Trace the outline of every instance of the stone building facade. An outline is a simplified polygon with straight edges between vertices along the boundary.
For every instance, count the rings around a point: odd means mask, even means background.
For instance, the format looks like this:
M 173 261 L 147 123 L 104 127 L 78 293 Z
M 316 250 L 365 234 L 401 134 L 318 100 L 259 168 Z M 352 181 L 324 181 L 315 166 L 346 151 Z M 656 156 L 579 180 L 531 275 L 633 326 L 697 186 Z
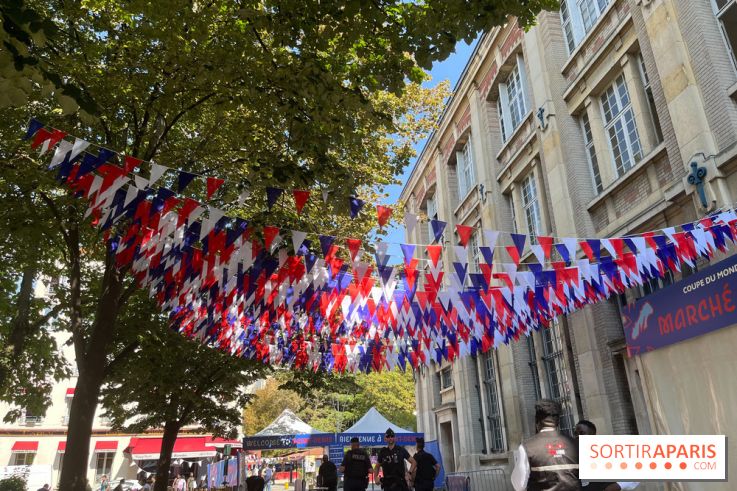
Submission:
M 478 228 L 469 242 L 469 270 L 478 269 L 484 229 L 559 237 L 616 237 L 694 221 L 707 213 L 688 178 L 692 162 L 707 169 L 706 195 L 709 209 L 732 204 L 737 196 L 737 2 L 733 0 L 561 0 L 561 11 L 540 13 L 536 26 L 524 33 L 513 21 L 481 36 L 436 130 L 427 143 L 401 194 L 408 212 L 449 222 L 443 240 L 447 246 L 459 243 L 453 232 L 457 223 Z M 728 373 L 737 373 L 737 363 L 727 355 L 737 347 L 737 330 L 734 326 L 644 355 L 627 356 L 619 306 L 667 285 L 661 280 L 563 318 L 547 330 L 478 357 L 465 357 L 450 365 L 435 365 L 419 374 L 416 385 L 418 430 L 440 443 L 446 472 L 496 467 L 510 471 L 511 454 L 521 440 L 534 433 L 533 404 L 538 397 L 559 399 L 565 409 L 562 426 L 568 430 L 580 418 L 592 420 L 604 434 L 737 434 L 737 417 L 727 410 L 737 402 L 737 389 L 728 382 Z M 432 236 L 425 219 L 405 240 L 418 244 L 430 244 Z M 681 483 L 669 489 L 731 489 L 728 483 Z M 452 263 L 452 247 L 444 247 L 444 265 Z M 497 247 L 494 261 L 511 262 Z M 534 257 L 528 247 L 522 262 Z M 730 438 L 730 451 L 735 451 L 735 438 Z

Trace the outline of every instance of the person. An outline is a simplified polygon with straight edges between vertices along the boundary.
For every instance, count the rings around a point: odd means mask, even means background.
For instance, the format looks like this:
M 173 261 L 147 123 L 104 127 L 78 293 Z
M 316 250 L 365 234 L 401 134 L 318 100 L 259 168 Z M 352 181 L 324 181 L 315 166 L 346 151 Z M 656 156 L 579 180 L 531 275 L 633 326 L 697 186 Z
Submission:
M 108 480 L 107 476 L 103 474 L 101 478 L 100 486 L 99 491 L 108 491 L 110 486 Z
M 195 491 L 197 487 L 197 482 L 192 473 L 190 473 L 188 478 L 186 484 L 187 491 Z
M 200 488 L 202 489 L 206 489 L 208 488 L 207 483 L 207 478 L 203 476 L 201 479 L 200 484 Z
M 49 487 L 50 488 L 49 484 L 43 484 L 45 485 L 37 490 L 40 491 L 49 491 Z
M 387 447 L 382 448 L 379 452 L 377 465 L 374 470 L 374 480 L 377 480 L 380 467 L 383 473 L 383 477 L 381 481 L 382 488 L 386 491 L 408 491 L 411 477 L 405 465 L 405 461 L 409 462 L 411 467 L 416 466 L 416 462 L 409 454 L 405 448 L 396 445 L 396 436 L 393 430 L 390 428 L 385 431 L 385 438 L 387 442 Z
M 351 449 L 346 452 L 339 468 L 340 472 L 345 474 L 344 487 L 344 491 L 365 491 L 368 486 L 368 476 L 371 469 L 371 463 L 369 455 L 365 450 L 360 448 L 359 439 L 353 436 L 350 441 Z
M 265 482 L 262 476 L 262 472 L 260 468 L 258 474 L 249 476 L 246 480 L 247 491 L 264 491 Z
M 558 426 L 562 409 L 558 402 L 546 398 L 535 403 L 535 419 L 537 434 L 522 443 L 514 453 L 515 461 L 515 466 L 512 472 L 511 481 L 515 491 L 545 491 L 549 490 L 562 491 L 578 491 L 582 489 L 578 474 L 578 452 L 576 443 L 568 436 L 559 432 Z
M 424 448 L 425 446 L 424 438 L 420 437 L 416 438 L 417 451 L 413 457 L 415 464 L 411 466 L 410 470 L 411 480 L 414 484 L 415 491 L 432 491 L 434 488 L 434 481 L 440 469 L 440 465 L 432 454 L 425 452 Z
M 265 483 L 265 490 L 267 491 L 271 491 L 273 479 L 273 470 L 270 465 L 266 465 L 264 473 L 263 476 Z
M 172 484 L 174 491 L 185 491 L 185 487 L 186 483 L 184 479 L 182 478 L 180 474 L 177 474 Z
M 142 489 L 142 491 L 151 491 L 153 490 L 152 481 L 150 477 L 148 478 L 147 478 L 144 485 Z
M 336 465 L 330 461 L 328 455 L 323 455 L 321 464 L 318 470 L 318 475 L 317 480 L 318 486 L 324 487 L 328 489 L 328 491 L 336 491 L 338 479 Z
M 114 491 L 124 491 L 124 489 L 123 484 L 125 483 L 125 479 L 121 478 L 118 485 L 114 488 Z
M 582 482 L 582 487 L 583 491 L 618 491 L 635 489 L 640 484 L 636 482 L 616 482 L 592 481 L 590 482 Z M 597 435 L 597 428 L 593 422 L 586 420 L 580 420 L 574 428 L 574 436 L 577 444 L 580 435 Z

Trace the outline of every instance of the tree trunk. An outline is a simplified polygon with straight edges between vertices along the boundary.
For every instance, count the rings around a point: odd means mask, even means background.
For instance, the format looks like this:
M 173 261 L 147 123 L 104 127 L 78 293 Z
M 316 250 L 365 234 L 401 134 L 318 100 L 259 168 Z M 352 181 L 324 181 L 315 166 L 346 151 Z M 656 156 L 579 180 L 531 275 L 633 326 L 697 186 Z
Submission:
M 175 421 L 167 421 L 165 424 L 160 452 L 160 456 L 157 465 L 157 470 L 154 491 L 166 491 L 167 489 L 171 464 L 171 459 L 175 442 L 180 428 L 179 422 Z
M 30 333 L 30 320 L 31 306 L 33 298 L 33 281 L 37 273 L 35 265 L 24 268 L 21 283 L 18 295 L 17 310 L 17 314 L 11 325 L 10 344 L 13 348 L 13 354 L 17 357 L 22 353 L 25 346 L 25 339 Z
M 109 349 L 115 335 L 116 323 L 120 308 L 120 299 L 123 286 L 123 274 L 114 268 L 114 251 L 108 251 L 105 274 L 102 283 L 102 289 L 94 322 L 87 337 L 81 329 L 73 329 L 73 336 L 75 344 L 79 375 L 71 408 L 67 436 L 67 443 L 59 485 L 61 491 L 85 491 L 89 458 L 89 448 L 95 411 L 98 403 L 101 386 L 104 382 Z M 71 282 L 72 291 L 79 279 L 72 274 Z

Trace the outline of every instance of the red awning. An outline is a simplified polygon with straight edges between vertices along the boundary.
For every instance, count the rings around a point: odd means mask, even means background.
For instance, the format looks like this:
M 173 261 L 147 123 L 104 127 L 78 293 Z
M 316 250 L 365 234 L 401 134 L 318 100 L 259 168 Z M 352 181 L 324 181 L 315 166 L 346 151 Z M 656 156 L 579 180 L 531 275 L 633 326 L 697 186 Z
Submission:
M 209 447 L 214 447 L 221 448 L 225 446 L 225 445 L 229 445 L 233 448 L 242 448 L 242 440 L 229 440 L 218 437 L 213 437 L 207 436 L 206 439 L 205 445 Z
M 66 397 L 73 397 L 75 392 L 75 388 L 67 388 L 66 391 Z
M 117 450 L 118 442 L 116 441 L 97 441 L 95 444 L 94 452 L 114 452 Z
M 177 438 L 174 445 L 172 457 L 178 458 L 215 457 L 216 451 L 212 448 L 205 445 L 206 437 L 199 436 L 197 437 L 185 437 Z M 130 453 L 134 459 L 141 460 L 158 460 L 162 442 L 162 438 L 132 438 L 126 451 Z
M 66 445 L 66 441 L 62 441 L 58 442 L 58 452 L 60 453 L 64 453 L 65 451 Z
M 11 450 L 12 452 L 25 453 L 33 453 L 37 452 L 38 448 L 38 441 L 15 441 L 13 446 Z

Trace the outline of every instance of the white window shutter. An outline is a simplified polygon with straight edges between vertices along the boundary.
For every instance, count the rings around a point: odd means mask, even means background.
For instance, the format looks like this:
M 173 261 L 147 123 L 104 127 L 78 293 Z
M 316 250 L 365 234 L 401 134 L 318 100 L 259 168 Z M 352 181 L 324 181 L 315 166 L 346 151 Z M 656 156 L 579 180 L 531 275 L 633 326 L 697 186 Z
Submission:
M 575 42 L 575 46 L 579 45 L 585 35 L 585 28 L 584 26 L 580 8 L 576 0 L 561 0 L 566 1 L 569 8 L 569 12 L 571 17 L 571 22 L 573 34 Z
M 533 100 L 531 96 L 532 96 L 531 87 L 529 87 L 526 74 L 526 69 L 524 59 L 521 54 L 517 54 L 517 67 L 519 74 L 524 103 L 524 109 L 523 114 L 527 113 L 532 105 Z
M 502 139 L 506 141 L 510 136 L 513 129 L 509 107 L 509 101 L 507 89 L 507 84 L 499 84 L 499 106 L 501 109 L 500 122 L 503 126 L 505 138 Z

